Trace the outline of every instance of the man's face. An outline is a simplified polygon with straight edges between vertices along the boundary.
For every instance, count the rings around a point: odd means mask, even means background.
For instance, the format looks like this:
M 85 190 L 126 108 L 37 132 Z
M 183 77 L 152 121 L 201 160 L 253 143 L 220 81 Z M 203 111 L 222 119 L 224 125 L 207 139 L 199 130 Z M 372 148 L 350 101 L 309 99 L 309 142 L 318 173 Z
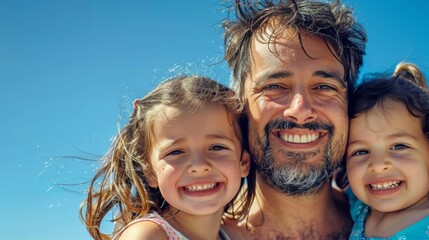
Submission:
M 301 35 L 302 46 L 294 29 L 289 29 L 271 38 L 267 45 L 267 36 L 263 39 L 254 37 L 251 46 L 251 73 L 245 82 L 245 96 L 247 103 L 249 122 L 249 140 L 252 156 L 258 168 L 258 173 L 268 184 L 281 191 L 293 195 L 302 195 L 317 192 L 331 175 L 333 170 L 338 166 L 343 156 L 347 139 L 348 124 L 346 90 L 346 85 L 344 81 L 344 68 L 331 52 L 323 39 L 315 36 L 309 36 L 303 31 Z

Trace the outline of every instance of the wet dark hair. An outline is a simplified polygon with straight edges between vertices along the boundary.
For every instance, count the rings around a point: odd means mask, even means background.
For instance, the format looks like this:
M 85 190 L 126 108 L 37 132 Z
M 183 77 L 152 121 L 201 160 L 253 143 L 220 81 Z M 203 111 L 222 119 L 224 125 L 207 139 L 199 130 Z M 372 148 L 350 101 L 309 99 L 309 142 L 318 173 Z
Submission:
M 288 28 L 296 29 L 300 40 L 303 32 L 323 38 L 327 46 L 333 54 L 344 67 L 345 73 L 345 80 L 348 84 L 349 94 L 354 86 L 361 66 L 363 62 L 363 57 L 367 40 L 365 31 L 362 26 L 355 21 L 352 9 L 346 7 L 338 0 L 331 3 L 311 0 L 263 0 L 259 1 L 249 0 L 236 0 L 235 5 L 230 8 L 234 10 L 235 15 L 235 19 L 224 21 L 225 35 L 224 33 L 225 54 L 225 58 L 232 70 L 233 77 L 232 84 L 234 89 L 241 99 L 244 97 L 244 83 L 250 72 L 251 63 L 250 62 L 251 51 L 250 44 L 252 39 L 257 34 L 266 34 L 265 30 L 270 20 L 275 19 L 279 20 L 278 26 L 273 27 L 272 37 L 276 35 Z M 301 43 L 302 49 L 306 52 L 304 47 Z

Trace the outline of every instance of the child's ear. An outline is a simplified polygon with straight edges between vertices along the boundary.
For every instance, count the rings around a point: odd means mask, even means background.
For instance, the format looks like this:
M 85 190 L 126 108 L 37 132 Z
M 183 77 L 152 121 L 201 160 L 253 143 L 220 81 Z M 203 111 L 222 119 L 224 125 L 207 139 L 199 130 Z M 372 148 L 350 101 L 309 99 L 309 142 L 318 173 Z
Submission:
M 240 167 L 241 177 L 245 177 L 249 174 L 250 166 L 250 156 L 249 152 L 243 150 L 241 158 Z
M 149 170 L 144 174 L 147 182 L 149 186 L 153 188 L 157 188 L 158 186 L 158 182 L 156 177 L 153 171 L 151 170 Z

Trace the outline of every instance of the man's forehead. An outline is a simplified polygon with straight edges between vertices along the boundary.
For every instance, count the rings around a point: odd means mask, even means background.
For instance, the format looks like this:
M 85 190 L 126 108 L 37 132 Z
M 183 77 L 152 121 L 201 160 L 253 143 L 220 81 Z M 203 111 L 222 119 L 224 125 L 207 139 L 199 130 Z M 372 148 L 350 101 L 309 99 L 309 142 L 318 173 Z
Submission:
M 344 80 L 344 67 L 340 60 L 335 54 L 332 48 L 321 36 L 311 35 L 304 31 L 299 38 L 297 31 L 293 28 L 283 28 L 281 34 L 266 31 L 253 37 L 250 50 L 250 58 L 253 78 L 255 73 L 260 74 L 266 70 L 275 71 L 282 69 L 282 72 L 292 71 L 296 67 L 303 64 L 308 64 L 312 62 L 320 66 L 312 70 L 316 71 L 332 73 Z

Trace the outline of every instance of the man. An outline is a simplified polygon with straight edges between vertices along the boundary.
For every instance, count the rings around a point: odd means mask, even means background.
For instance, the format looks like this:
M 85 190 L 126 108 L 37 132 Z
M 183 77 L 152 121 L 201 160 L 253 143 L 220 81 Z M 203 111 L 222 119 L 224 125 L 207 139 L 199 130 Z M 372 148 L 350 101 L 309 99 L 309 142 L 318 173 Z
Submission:
M 255 196 L 248 218 L 241 222 L 227 222 L 225 228 L 233 239 L 348 239 L 352 222 L 349 214 L 347 200 L 341 193 L 331 187 L 332 173 L 340 165 L 346 146 L 348 127 L 347 104 L 348 91 L 352 90 L 362 62 L 366 41 L 366 35 L 363 29 L 356 23 L 351 10 L 338 2 L 331 3 L 312 1 L 243 1 L 237 0 L 235 4 L 235 19 L 224 23 L 226 59 L 233 72 L 233 86 L 245 103 L 248 120 L 249 146 L 256 169 L 256 181 Z

